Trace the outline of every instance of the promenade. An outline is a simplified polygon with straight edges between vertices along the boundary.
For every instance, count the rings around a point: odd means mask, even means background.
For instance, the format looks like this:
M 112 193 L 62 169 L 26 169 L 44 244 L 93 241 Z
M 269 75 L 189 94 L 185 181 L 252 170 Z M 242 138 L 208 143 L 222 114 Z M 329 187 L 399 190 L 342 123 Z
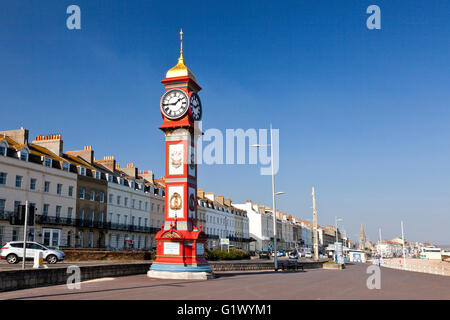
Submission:
M 369 290 L 366 285 L 367 279 L 370 275 L 365 272 L 370 264 L 348 264 L 346 269 L 340 270 L 311 269 L 297 272 L 292 271 L 282 272 L 261 271 L 257 272 L 227 272 L 217 273 L 217 279 L 202 281 L 170 280 L 151 279 L 144 275 L 140 275 L 92 280 L 81 283 L 81 289 L 75 289 L 69 290 L 66 285 L 62 285 L 22 290 L 0 293 L 0 299 L 40 299 L 73 300 L 95 299 L 110 300 L 127 299 L 131 300 L 142 299 L 150 299 L 191 300 L 195 299 L 208 300 L 260 299 L 269 300 L 286 299 L 293 300 L 316 299 L 395 299 L 450 299 L 450 278 L 444 276 L 422 273 L 411 272 L 381 267 L 381 289 Z

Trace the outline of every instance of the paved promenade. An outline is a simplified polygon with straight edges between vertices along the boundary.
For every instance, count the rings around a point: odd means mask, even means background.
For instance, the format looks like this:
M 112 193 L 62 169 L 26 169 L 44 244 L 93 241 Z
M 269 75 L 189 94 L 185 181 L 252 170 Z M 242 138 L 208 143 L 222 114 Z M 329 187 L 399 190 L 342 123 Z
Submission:
M 366 271 L 368 264 L 349 265 L 343 270 L 334 270 L 312 269 L 301 272 L 238 272 L 220 273 L 216 279 L 205 281 L 171 280 L 149 279 L 145 275 L 141 275 L 93 280 L 81 284 L 81 289 L 70 290 L 64 285 L 31 289 L 0 293 L 0 299 L 65 299 L 69 300 L 88 299 L 181 299 L 185 300 L 196 299 L 223 299 L 228 300 L 239 299 L 264 300 L 283 299 L 446 299 L 450 299 L 450 277 L 398 270 L 389 268 L 381 268 L 381 290 L 369 290 L 366 286 L 366 282 L 369 275 Z

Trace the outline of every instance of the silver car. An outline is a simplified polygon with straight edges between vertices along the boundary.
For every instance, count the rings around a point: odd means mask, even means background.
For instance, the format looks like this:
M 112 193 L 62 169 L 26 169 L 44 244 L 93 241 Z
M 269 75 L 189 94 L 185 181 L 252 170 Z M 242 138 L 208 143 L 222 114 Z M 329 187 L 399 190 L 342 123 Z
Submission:
M 54 249 L 50 249 L 38 243 L 34 242 L 27 241 L 26 246 L 26 259 L 34 259 L 35 253 L 41 251 L 44 260 L 45 260 L 50 264 L 54 264 L 65 259 L 65 253 L 59 250 Z M 0 253 L 0 258 L 5 259 L 10 264 L 14 264 L 19 262 L 23 257 L 23 241 L 11 241 L 2 246 Z

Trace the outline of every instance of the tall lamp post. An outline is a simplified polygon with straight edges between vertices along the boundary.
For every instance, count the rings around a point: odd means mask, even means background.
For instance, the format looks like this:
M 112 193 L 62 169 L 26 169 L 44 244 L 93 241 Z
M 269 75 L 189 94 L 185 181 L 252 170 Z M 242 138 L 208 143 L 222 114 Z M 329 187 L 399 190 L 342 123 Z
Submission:
M 277 238 L 276 215 L 276 205 L 275 196 L 278 195 L 284 194 L 284 192 L 275 192 L 274 171 L 274 163 L 273 140 L 273 136 L 272 125 L 270 125 L 270 138 L 271 136 L 270 144 L 266 145 L 262 145 L 258 144 L 251 145 L 251 147 L 271 147 L 271 160 L 272 182 L 272 187 L 273 209 L 273 229 L 274 229 L 273 233 L 274 243 L 273 241 L 274 247 L 274 268 L 276 272 L 278 270 L 277 247 Z
M 315 191 L 314 187 L 312 187 L 312 191 L 313 207 L 313 228 L 314 236 L 313 234 L 314 246 L 314 260 L 318 260 L 319 259 L 318 246 L 317 224 L 317 215 L 315 197 Z
M 338 219 L 336 215 L 335 217 L 335 221 L 336 233 L 336 242 L 338 242 L 338 223 L 339 221 L 343 221 L 343 219 L 339 218 Z
M 337 261 L 338 257 L 337 247 L 338 239 L 338 223 L 339 221 L 343 221 L 343 219 L 339 218 L 338 219 L 336 215 L 335 217 L 336 236 L 335 251 L 335 261 Z

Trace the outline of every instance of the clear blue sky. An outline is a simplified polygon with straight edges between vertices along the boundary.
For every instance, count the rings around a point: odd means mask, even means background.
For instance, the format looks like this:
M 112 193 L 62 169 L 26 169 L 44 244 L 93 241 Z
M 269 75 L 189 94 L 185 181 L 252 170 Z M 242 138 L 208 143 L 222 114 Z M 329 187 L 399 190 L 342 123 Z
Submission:
M 123 166 L 132 161 L 141 169 L 150 169 L 163 176 L 163 134 L 157 128 L 161 123 L 159 100 L 164 90 L 160 82 L 168 69 L 175 65 L 179 48 L 179 28 L 183 27 L 186 62 L 203 88 L 200 93 L 204 110 L 204 128 L 268 128 L 270 123 L 280 130 L 280 170 L 276 178 L 278 189 L 287 192 L 278 200 L 278 207 L 283 211 L 305 219 L 311 218 L 311 186 L 317 187 L 319 224 L 333 224 L 335 215 L 344 219 L 343 226 L 350 238 L 357 239 L 360 223 L 364 223 L 368 237 L 376 241 L 379 227 L 383 229 L 383 239 L 400 235 L 400 221 L 404 220 L 407 240 L 450 243 L 450 75 L 450 30 L 448 1 L 353 1 L 113 1 L 73 0 L 42 1 L 6 0 L 1 2 L 0 21 L 0 91 L 1 129 L 28 128 L 31 135 L 62 133 L 65 150 L 81 149 L 84 145 L 92 145 L 97 158 L 113 154 Z M 203 165 L 199 167 L 199 185 L 206 190 L 225 195 L 238 202 L 249 199 L 271 205 L 270 176 L 259 176 L 259 166 Z M 81 7 L 83 29 L 73 32 L 66 28 L 66 7 L 74 3 Z M 366 29 L 366 8 L 372 3 L 381 7 L 382 30 Z

